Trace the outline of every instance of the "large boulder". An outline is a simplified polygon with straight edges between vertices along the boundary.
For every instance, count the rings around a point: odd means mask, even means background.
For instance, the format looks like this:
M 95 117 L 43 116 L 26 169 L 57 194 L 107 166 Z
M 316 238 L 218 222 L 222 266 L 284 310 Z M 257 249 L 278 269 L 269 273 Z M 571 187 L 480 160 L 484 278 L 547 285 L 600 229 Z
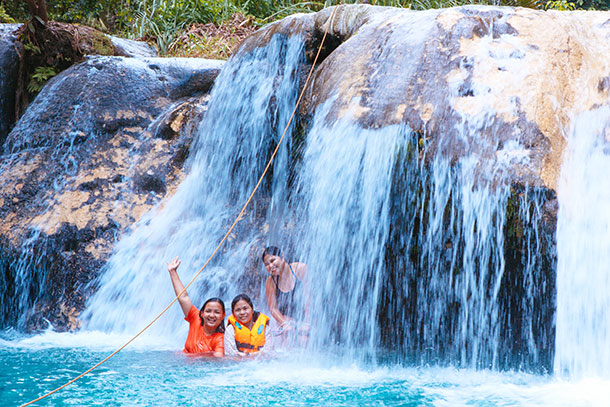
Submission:
M 74 64 L 80 63 L 86 55 L 107 55 L 137 57 L 156 57 L 156 51 L 145 42 L 120 38 L 105 34 L 90 27 L 56 22 L 49 22 L 43 26 L 39 20 L 35 20 L 29 24 L 0 24 L 0 146 L 15 123 L 37 91 L 32 89 L 30 82 L 37 68 L 53 68 L 53 72 L 58 72 Z M 41 45 L 41 47 L 24 47 L 23 42 Z M 37 78 L 35 89 L 41 80 Z
M 41 327 L 45 317 L 59 328 L 69 329 L 77 326 L 76 314 L 82 309 L 92 281 L 110 254 L 117 236 L 174 190 L 182 177 L 182 170 L 197 124 L 206 108 L 208 93 L 224 62 L 192 59 L 97 57 L 70 68 L 51 80 L 29 107 L 6 139 L 0 172 L 1 255 L 4 265 L 3 295 L 0 304 L 1 325 L 19 325 L 24 328 Z
M 331 22 L 332 7 L 314 14 L 293 16 L 256 33 L 244 45 L 245 50 L 266 43 L 274 33 L 305 36 L 310 43 L 310 60 L 327 28 L 329 37 L 301 110 L 303 115 L 310 115 L 322 104 L 330 100 L 329 122 L 348 114 L 366 128 L 402 123 L 425 135 L 430 157 L 440 150 L 456 158 L 478 149 L 482 162 L 494 161 L 508 165 L 510 182 L 556 189 L 565 143 L 565 129 L 569 128 L 569 120 L 579 113 L 610 104 L 610 54 L 607 49 L 610 38 L 610 12 L 561 12 L 501 7 L 462 7 L 449 9 L 420 11 L 362 5 L 338 6 Z
M 300 110 L 303 135 L 312 121 L 328 129 L 378 129 L 393 126 L 415 142 L 395 159 L 417 163 L 406 170 L 409 186 L 400 185 L 404 180 L 397 177 L 391 196 L 400 198 L 391 203 L 393 239 L 387 244 L 388 271 L 383 275 L 378 319 L 380 341 L 395 352 L 436 360 L 461 354 L 462 361 L 476 354 L 478 366 L 531 367 L 539 371 L 552 368 L 554 344 L 557 203 L 556 192 L 567 140 L 574 119 L 585 113 L 606 110 L 610 105 L 610 12 L 561 12 L 501 7 L 463 7 L 441 10 L 416 11 L 365 5 L 344 5 L 307 15 L 295 15 L 264 28 L 249 38 L 238 52 L 246 52 L 269 42 L 274 34 L 303 37 L 307 43 L 306 60 L 311 64 L 326 30 L 328 35 Z M 501 220 L 501 226 L 486 224 L 483 218 L 460 219 L 460 208 L 471 209 L 490 204 L 460 197 L 460 189 L 478 192 L 499 190 L 494 222 Z M 471 238 L 483 247 L 486 233 L 498 235 L 501 262 L 486 268 L 485 256 L 492 252 L 488 246 L 476 253 L 475 266 L 467 264 L 472 253 L 464 242 Z M 466 275 L 483 276 L 487 273 L 499 285 L 491 287 L 482 277 L 476 291 L 468 287 Z M 599 136 L 599 149 L 607 148 L 610 131 Z M 410 203 L 401 190 L 411 187 L 417 199 Z M 456 182 L 445 198 L 442 182 Z M 449 175 L 435 185 L 434 170 Z M 384 131 L 370 131 L 371 136 L 383 137 Z

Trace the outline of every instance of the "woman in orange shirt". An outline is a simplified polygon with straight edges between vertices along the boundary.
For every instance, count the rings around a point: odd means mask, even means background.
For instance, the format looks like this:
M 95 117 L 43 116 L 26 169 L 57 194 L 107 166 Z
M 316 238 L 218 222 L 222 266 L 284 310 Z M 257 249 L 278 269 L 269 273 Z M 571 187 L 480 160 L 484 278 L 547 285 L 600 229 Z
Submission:
M 168 269 L 172 283 L 187 322 L 189 322 L 189 330 L 184 349 L 185 353 L 195 353 L 209 356 L 220 357 L 224 356 L 224 330 L 225 307 L 223 301 L 218 298 L 210 298 L 203 305 L 200 311 L 193 305 L 177 273 L 177 269 L 181 262 L 177 257 L 168 263 Z

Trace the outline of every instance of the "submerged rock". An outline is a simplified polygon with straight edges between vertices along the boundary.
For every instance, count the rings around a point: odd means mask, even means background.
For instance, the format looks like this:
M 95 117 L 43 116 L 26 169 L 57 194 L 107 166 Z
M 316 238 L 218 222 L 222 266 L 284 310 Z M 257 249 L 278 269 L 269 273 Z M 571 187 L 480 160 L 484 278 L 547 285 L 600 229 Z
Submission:
M 1 325 L 20 323 L 29 327 L 40 327 L 44 317 L 60 329 L 76 328 L 75 316 L 83 309 L 88 284 L 97 274 L 105 262 L 118 236 L 167 195 L 172 193 L 182 178 L 182 170 L 197 124 L 207 105 L 208 93 L 224 62 L 190 59 L 139 59 L 115 57 L 99 57 L 70 68 L 51 80 L 17 123 L 5 142 L 1 170 L 0 213 L 3 219 L 0 229 L 2 257 L 5 261 L 5 290 L 0 307 L 3 318 Z

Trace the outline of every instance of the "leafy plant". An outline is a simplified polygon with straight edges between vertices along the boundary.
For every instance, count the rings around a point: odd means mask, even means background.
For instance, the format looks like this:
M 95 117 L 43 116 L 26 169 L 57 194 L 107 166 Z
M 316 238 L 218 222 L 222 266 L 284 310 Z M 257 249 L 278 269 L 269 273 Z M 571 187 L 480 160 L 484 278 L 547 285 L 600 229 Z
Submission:
M 137 6 L 133 27 L 133 31 L 136 37 L 153 39 L 157 46 L 159 53 L 163 55 L 167 54 L 170 45 L 192 24 L 198 22 L 203 23 L 220 21 L 224 9 L 223 5 L 211 0 L 141 0 Z
M 16 21 L 8 14 L 3 5 L 3 4 L 0 3 L 0 23 L 15 23 Z
M 545 8 L 547 9 L 551 9 L 561 11 L 569 11 L 577 9 L 575 3 L 567 1 L 568 0 L 551 0 L 546 3 Z
M 26 1 L 20 0 L 0 0 L 0 7 L 5 13 L 9 20 L 4 23 L 23 22 L 25 21 L 30 17 L 28 7 Z
M 24 46 L 25 50 L 32 53 L 33 54 L 39 54 L 41 53 L 40 48 L 27 39 L 25 42 L 24 40 Z
M 57 73 L 53 67 L 39 66 L 34 71 L 31 77 L 27 87 L 28 91 L 32 93 L 39 92 L 49 79 L 56 75 Z

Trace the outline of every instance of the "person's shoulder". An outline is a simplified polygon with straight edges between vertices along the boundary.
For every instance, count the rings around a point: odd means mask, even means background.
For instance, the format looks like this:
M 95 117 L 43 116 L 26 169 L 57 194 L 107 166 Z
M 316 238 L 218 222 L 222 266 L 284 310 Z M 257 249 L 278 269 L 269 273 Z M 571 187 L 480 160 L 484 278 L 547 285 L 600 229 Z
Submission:
M 191 305 L 191 309 L 190 307 L 188 314 L 185 316 L 185 320 L 189 322 L 193 321 L 199 314 L 199 310 L 193 305 Z
M 299 262 L 293 262 L 295 263 L 291 263 L 293 270 L 299 279 L 302 280 L 305 276 L 307 272 L 307 266 L 305 263 Z

